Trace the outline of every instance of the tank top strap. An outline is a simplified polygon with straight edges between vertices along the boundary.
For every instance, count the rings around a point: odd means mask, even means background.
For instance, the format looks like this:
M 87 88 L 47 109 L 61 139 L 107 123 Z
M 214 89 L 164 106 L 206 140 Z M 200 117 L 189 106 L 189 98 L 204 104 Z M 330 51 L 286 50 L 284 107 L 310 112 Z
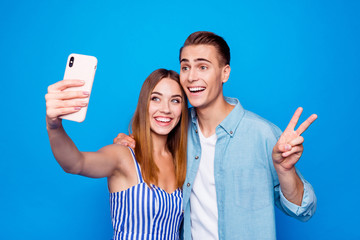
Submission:
M 138 180 L 139 184 L 140 183 L 144 182 L 142 176 L 140 166 L 137 161 L 135 157 L 135 154 L 133 150 L 129 147 L 128 147 L 132 155 L 134 161 L 137 174 Z

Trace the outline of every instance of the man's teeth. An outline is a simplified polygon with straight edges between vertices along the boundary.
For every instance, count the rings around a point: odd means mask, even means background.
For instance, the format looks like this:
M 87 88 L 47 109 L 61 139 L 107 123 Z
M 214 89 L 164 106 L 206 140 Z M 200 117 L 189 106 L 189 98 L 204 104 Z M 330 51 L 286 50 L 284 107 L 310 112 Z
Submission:
M 158 117 L 160 118 L 154 118 L 158 121 L 163 122 L 170 122 L 171 119 L 169 118 L 162 118 Z
M 188 89 L 192 92 L 196 92 L 205 90 L 205 88 L 203 87 L 191 87 Z

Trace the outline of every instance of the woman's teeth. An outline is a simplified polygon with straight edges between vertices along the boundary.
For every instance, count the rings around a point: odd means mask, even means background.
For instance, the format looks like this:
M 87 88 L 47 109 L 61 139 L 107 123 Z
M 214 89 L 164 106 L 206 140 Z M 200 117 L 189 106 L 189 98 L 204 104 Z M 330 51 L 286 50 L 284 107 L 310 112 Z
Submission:
M 172 120 L 169 118 L 165 118 L 159 117 L 154 119 L 157 121 L 164 122 L 169 122 Z

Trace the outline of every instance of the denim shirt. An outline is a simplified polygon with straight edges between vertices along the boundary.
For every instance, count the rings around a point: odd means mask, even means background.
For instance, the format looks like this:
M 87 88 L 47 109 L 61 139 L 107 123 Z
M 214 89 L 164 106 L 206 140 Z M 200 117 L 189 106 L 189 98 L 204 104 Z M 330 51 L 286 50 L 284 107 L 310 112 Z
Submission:
M 227 102 L 236 106 L 230 113 L 216 128 L 217 141 L 215 151 L 214 169 L 216 193 L 216 198 L 218 209 L 218 231 L 219 239 L 248 239 L 252 240 L 271 239 L 276 239 L 275 224 L 275 212 L 274 205 L 287 214 L 302 221 L 307 221 L 314 214 L 316 207 L 316 197 L 311 185 L 301 176 L 300 172 L 296 170 L 304 185 L 304 192 L 301 206 L 297 206 L 286 199 L 281 191 L 278 177 L 273 165 L 272 156 L 272 150 L 282 132 L 277 126 L 249 111 L 244 110 L 237 99 L 231 98 L 225 98 Z M 184 221 L 184 239 L 191 240 L 190 197 L 193 183 L 197 173 L 201 156 L 201 148 L 198 133 L 197 117 L 195 109 L 191 107 L 188 134 L 187 167 L 187 176 L 183 187 Z

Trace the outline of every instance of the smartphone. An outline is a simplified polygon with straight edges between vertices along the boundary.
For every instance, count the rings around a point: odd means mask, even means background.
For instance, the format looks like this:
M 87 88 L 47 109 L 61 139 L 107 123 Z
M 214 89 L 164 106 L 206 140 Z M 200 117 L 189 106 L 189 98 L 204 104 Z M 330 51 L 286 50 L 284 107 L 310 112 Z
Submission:
M 73 53 L 68 56 L 64 77 L 63 79 L 75 79 L 84 80 L 85 84 L 80 87 L 71 87 L 63 91 L 88 91 L 90 94 L 88 100 L 90 100 L 90 97 L 93 83 L 97 66 L 97 61 L 96 57 Z M 62 119 L 65 119 L 78 122 L 83 122 L 86 116 L 88 105 L 77 112 L 61 116 Z

